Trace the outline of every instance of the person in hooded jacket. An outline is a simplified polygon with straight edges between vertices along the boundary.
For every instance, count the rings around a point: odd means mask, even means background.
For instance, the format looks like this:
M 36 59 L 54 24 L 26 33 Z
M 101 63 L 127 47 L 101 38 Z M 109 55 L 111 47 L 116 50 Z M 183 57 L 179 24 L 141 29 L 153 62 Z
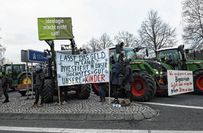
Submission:
M 7 91 L 8 85 L 8 79 L 5 74 L 6 73 L 1 73 L 0 76 L 0 87 L 3 91 L 4 97 L 5 95 L 5 100 L 2 102 L 5 103 L 9 102 L 9 96 Z
M 125 91 L 127 96 L 125 97 L 129 98 L 130 101 L 132 101 L 131 96 L 131 84 L 133 81 L 133 75 L 129 60 L 127 59 L 125 59 L 124 63 L 125 61 L 125 65 L 124 76 L 122 83 L 122 85 L 125 89 Z
M 43 99 L 42 92 L 44 84 L 44 75 L 42 67 L 39 65 L 37 65 L 35 69 L 36 69 L 35 76 L 36 87 L 35 94 L 35 101 L 33 107 L 38 107 L 39 105 L 38 104 L 40 96 L 41 96 L 41 101 L 40 106 L 44 105 L 43 104 Z
M 112 65 L 112 69 L 110 79 L 111 86 L 114 91 L 114 93 L 113 94 L 115 99 L 114 99 L 113 103 L 119 104 L 117 103 L 119 103 L 118 96 L 118 91 L 120 87 L 121 84 L 119 79 L 120 77 L 121 66 L 119 62 L 113 62 Z

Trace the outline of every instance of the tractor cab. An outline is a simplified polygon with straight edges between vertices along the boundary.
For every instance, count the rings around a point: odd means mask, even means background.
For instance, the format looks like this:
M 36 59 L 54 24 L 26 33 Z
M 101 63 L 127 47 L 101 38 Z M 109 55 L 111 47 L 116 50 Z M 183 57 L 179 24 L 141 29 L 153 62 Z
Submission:
M 125 59 L 128 59 L 130 61 L 136 58 L 137 58 L 136 51 L 135 52 L 134 48 L 126 47 L 124 47 L 122 51 L 122 53 Z M 109 52 L 110 56 L 110 60 L 112 61 L 113 59 L 115 62 L 118 61 L 119 55 L 121 55 L 116 52 L 116 48 L 114 47 L 115 48 L 110 48 Z
M 184 51 L 183 49 L 184 47 L 185 46 L 181 45 L 177 47 L 167 48 L 160 49 L 156 52 L 158 53 L 157 56 L 158 60 L 160 60 L 160 61 L 169 65 L 175 70 L 180 70 L 184 69 L 182 70 L 186 69 L 185 66 L 185 59 L 186 61 Z
M 4 74 L 8 77 L 9 81 L 9 89 L 12 90 L 18 89 L 19 83 L 20 85 L 22 81 L 23 83 L 25 79 L 21 77 L 25 77 L 25 64 L 3 64 L 5 65 L 1 66 L 0 71 L 6 73 Z

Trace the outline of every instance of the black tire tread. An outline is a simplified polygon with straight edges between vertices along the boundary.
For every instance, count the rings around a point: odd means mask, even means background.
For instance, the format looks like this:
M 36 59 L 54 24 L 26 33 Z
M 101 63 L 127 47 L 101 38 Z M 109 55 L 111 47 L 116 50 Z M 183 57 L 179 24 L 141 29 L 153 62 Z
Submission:
M 99 91 L 98 90 L 100 89 L 96 88 L 97 86 L 98 85 L 94 85 L 97 83 L 93 83 L 91 84 L 92 88 L 92 92 L 93 91 L 95 95 L 99 96 Z
M 134 73 L 134 78 L 137 78 L 138 77 L 142 79 L 146 85 L 146 89 L 144 95 L 142 96 L 134 96 L 132 93 L 132 99 L 140 102 L 147 102 L 151 100 L 154 96 L 156 92 L 156 83 L 152 76 L 150 75 L 146 72 L 141 72 L 137 73 L 138 72 Z
M 43 101 L 44 103 L 48 103 L 53 102 L 54 90 L 54 85 L 53 80 L 49 79 L 45 79 L 44 84 L 44 86 L 42 90 Z
M 79 87 L 81 88 L 77 88 L 81 90 L 77 91 L 77 97 L 80 99 L 88 99 L 90 95 L 91 88 L 90 84 L 83 84 Z
M 203 91 L 198 88 L 196 84 L 196 81 L 199 76 L 203 76 L 203 70 L 198 70 L 200 71 L 196 71 L 193 75 L 194 85 L 194 90 L 195 94 L 202 95 L 203 93 Z

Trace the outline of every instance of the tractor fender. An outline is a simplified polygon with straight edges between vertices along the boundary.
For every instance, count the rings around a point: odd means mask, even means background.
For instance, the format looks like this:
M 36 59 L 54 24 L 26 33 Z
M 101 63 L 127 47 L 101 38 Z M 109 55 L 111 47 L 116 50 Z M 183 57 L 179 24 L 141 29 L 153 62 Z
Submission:
M 203 69 L 195 69 L 197 70 L 193 71 L 193 74 L 197 72 L 198 71 L 203 71 Z
M 21 77 L 23 77 L 21 76 L 26 75 L 26 71 L 24 71 L 20 73 L 17 77 L 18 83 L 19 83 L 20 76 Z M 31 76 L 31 72 L 28 72 L 28 75 Z
M 135 73 L 139 73 L 143 70 L 137 69 L 132 70 L 133 73 L 137 72 Z

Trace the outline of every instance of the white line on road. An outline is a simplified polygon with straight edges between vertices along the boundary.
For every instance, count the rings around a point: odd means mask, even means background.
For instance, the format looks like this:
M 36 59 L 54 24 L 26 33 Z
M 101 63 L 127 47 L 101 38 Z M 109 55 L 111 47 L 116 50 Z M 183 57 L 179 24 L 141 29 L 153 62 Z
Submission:
M 184 105 L 170 104 L 160 103 L 148 102 L 144 102 L 141 104 L 155 105 L 165 106 L 174 107 L 186 108 L 193 109 L 201 109 L 202 111 L 203 107 L 199 106 L 190 106 Z
M 0 131 L 11 131 L 28 132 L 35 132 L 39 133 L 39 132 L 43 133 L 41 132 L 48 133 L 118 133 L 116 132 L 121 133 L 148 133 L 148 130 L 126 130 L 110 129 L 79 129 L 63 128 L 48 128 L 32 127 L 16 127 L 4 126 L 0 126 Z
M 203 131 L 191 131 L 169 130 L 127 130 L 111 129 L 79 129 L 63 128 L 48 128 L 32 127 L 16 127 L 4 126 L 0 126 L 0 131 L 10 131 L 27 132 L 34 132 L 54 133 L 195 133 L 203 133 Z

